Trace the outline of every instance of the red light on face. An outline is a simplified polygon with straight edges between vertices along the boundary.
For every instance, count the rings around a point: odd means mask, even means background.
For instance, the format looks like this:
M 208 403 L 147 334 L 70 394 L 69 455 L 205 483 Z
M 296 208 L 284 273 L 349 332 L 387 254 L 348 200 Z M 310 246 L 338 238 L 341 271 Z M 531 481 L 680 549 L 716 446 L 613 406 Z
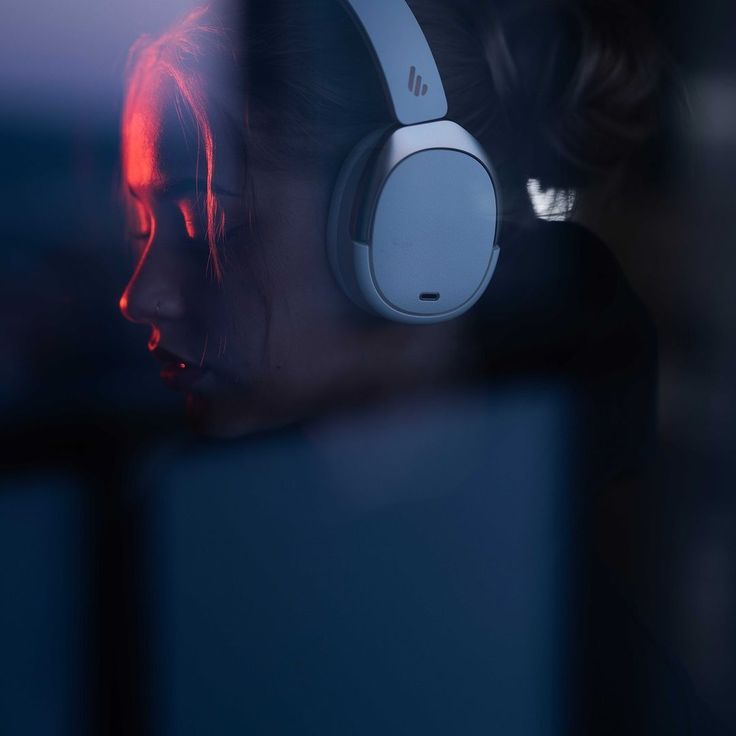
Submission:
M 149 339 L 148 346 L 148 350 L 152 352 L 156 350 L 160 342 L 160 333 L 159 328 L 153 327 L 151 335 Z
M 172 82 L 156 66 L 155 54 L 150 50 L 142 55 L 135 72 L 129 81 L 123 111 L 121 132 L 123 175 L 125 183 L 132 188 L 146 188 L 159 182 L 161 176 L 160 167 L 160 147 L 163 130 L 163 112 L 171 98 Z
M 142 109 L 136 110 L 124 121 L 123 132 L 123 153 L 125 178 L 132 187 L 149 185 L 157 180 L 157 140 L 159 132 L 155 115 L 150 114 L 150 109 L 155 107 L 153 101 L 143 101 Z M 148 108 L 144 102 L 148 102 Z
M 197 233 L 196 222 L 194 210 L 191 203 L 187 201 L 181 201 L 178 205 L 183 217 L 187 234 L 189 238 L 194 239 Z

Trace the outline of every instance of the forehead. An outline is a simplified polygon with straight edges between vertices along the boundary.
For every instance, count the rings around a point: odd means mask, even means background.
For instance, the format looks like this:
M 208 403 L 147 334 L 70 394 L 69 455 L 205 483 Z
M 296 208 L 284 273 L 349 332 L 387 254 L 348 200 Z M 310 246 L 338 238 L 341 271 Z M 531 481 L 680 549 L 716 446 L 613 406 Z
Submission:
M 129 185 L 134 187 L 155 186 L 174 176 L 189 174 L 196 168 L 198 162 L 197 129 L 192 115 L 183 102 L 174 81 L 167 75 L 154 70 L 147 70 L 129 90 L 125 103 L 122 132 L 122 148 L 124 175 Z

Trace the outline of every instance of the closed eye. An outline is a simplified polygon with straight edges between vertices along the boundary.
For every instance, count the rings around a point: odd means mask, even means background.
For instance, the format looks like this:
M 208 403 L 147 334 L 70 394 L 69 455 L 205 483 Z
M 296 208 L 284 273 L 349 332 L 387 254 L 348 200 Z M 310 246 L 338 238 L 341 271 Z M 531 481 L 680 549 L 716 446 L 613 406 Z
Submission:
M 128 238 L 135 241 L 147 241 L 151 235 L 151 232 L 128 232 Z

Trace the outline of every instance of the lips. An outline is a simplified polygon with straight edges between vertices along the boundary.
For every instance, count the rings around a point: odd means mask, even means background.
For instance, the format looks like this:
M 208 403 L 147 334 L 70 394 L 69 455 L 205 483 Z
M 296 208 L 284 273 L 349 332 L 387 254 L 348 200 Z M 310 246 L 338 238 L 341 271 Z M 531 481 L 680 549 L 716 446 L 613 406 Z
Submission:
M 151 351 L 161 365 L 160 377 L 166 385 L 175 390 L 189 390 L 208 372 L 207 368 L 190 362 L 184 358 L 159 347 Z

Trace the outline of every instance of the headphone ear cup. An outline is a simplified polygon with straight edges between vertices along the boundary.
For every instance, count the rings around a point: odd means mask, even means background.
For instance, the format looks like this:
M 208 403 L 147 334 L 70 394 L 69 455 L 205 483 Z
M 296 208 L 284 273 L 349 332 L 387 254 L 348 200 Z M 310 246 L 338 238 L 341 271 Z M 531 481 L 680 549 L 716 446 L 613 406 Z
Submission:
M 373 214 L 371 238 L 371 269 L 376 289 L 390 305 L 404 313 L 436 318 L 455 313 L 471 301 L 483 284 L 492 260 L 496 223 L 496 209 L 494 191 L 487 172 L 477 159 L 461 151 L 433 149 L 416 152 L 391 170 L 383 184 Z
M 327 243 L 328 257 L 334 276 L 345 294 L 357 305 L 368 311 L 373 311 L 370 305 L 363 295 L 356 277 L 356 271 L 353 259 L 355 225 L 367 218 L 359 203 L 359 193 L 369 172 L 367 167 L 375 158 L 380 148 L 381 141 L 387 133 L 383 130 L 371 134 L 357 144 L 343 164 L 333 190 L 327 226 Z
M 497 195 L 490 168 L 480 145 L 462 128 L 449 120 L 397 129 L 387 137 L 379 133 L 360 142 L 343 167 L 334 192 L 328 231 L 330 260 L 341 287 L 355 303 L 385 318 L 406 323 L 430 323 L 451 319 L 467 311 L 481 296 L 493 275 L 499 251 L 495 243 L 497 227 Z M 363 225 L 357 236 L 350 228 L 355 220 Z

